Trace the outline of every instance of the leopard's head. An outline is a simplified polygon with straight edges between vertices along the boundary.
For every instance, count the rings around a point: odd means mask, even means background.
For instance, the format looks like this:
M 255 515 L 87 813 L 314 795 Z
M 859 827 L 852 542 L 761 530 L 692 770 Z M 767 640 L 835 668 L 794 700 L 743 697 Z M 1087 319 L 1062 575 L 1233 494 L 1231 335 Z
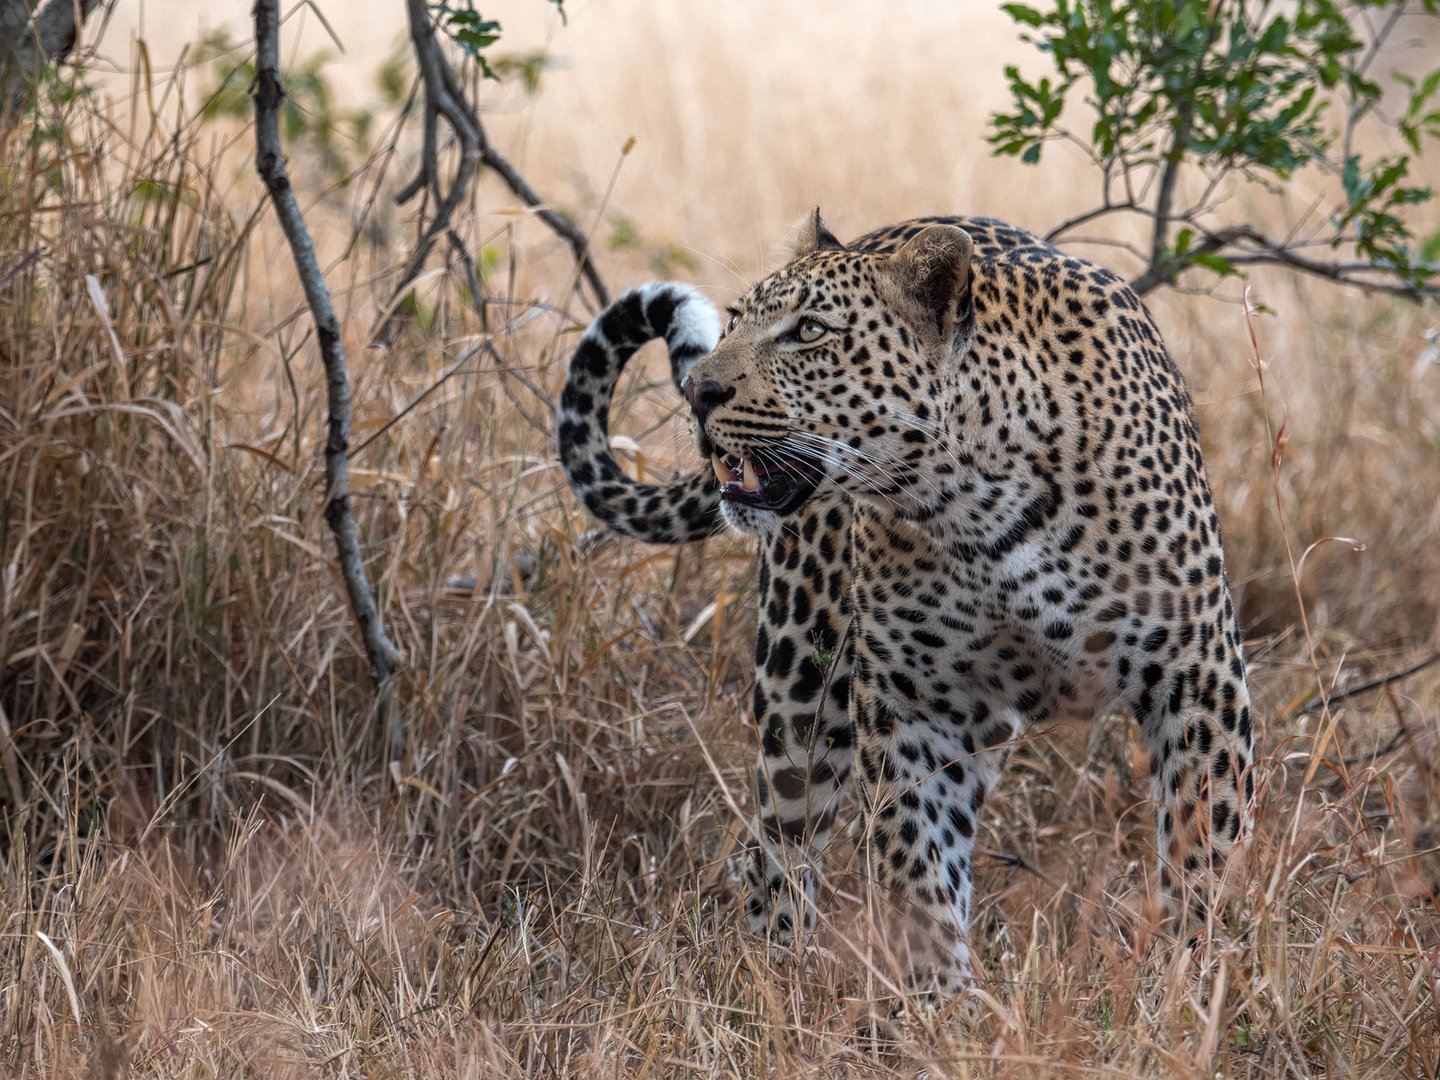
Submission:
M 892 255 L 846 249 L 826 228 L 817 210 L 803 225 L 790 262 L 751 288 L 732 308 L 730 321 L 715 350 L 691 369 L 682 387 L 695 417 L 697 443 L 722 484 L 722 508 L 729 525 L 742 531 L 767 533 L 819 491 L 835 487 L 854 497 L 900 504 L 929 482 L 925 463 L 941 422 L 940 401 L 945 372 L 973 335 L 971 292 L 972 239 L 960 228 L 938 225 L 921 229 Z

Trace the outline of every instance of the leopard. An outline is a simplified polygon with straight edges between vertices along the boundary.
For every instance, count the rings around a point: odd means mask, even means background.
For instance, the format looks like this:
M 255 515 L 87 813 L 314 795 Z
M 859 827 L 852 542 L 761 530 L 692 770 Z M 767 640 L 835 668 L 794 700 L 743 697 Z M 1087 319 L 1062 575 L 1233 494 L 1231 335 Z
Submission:
M 844 603 L 849 594 L 849 502 L 834 492 L 821 492 L 796 511 L 794 523 L 758 545 L 756 562 L 757 626 L 751 714 L 760 737 L 754 779 L 756 811 L 744 875 L 745 911 L 751 931 L 782 944 L 814 924 L 818 862 L 843 799 L 853 743 L 848 714 L 850 652 Z M 698 289 L 676 282 L 650 282 L 620 295 L 591 321 L 571 354 L 566 383 L 558 402 L 557 445 L 569 485 L 582 505 L 613 532 L 656 545 L 701 542 L 724 530 L 719 481 L 710 469 L 659 484 L 629 479 L 609 449 L 609 411 L 620 375 L 640 346 L 664 338 L 677 391 L 690 365 L 715 346 L 721 327 L 715 308 Z M 969 216 L 928 219 L 963 225 L 981 252 L 1049 245 L 1030 232 L 995 218 Z M 891 251 L 921 219 L 874 231 L 854 242 L 857 247 Z
M 612 527 L 655 542 L 698 541 L 723 524 L 758 538 L 754 713 L 760 735 L 753 852 L 746 874 L 746 910 L 752 929 L 782 941 L 814 926 L 816 873 L 848 779 L 857 790 L 870 877 L 911 918 L 904 936 L 911 985 L 944 1000 L 970 985 L 974 840 L 980 812 L 1021 732 L 1063 718 L 1129 713 L 1149 751 L 1160 882 L 1181 924 L 1199 919 L 1252 806 L 1254 736 L 1241 638 L 1189 392 L 1145 306 L 1118 275 L 993 218 L 933 217 L 901 222 L 842 245 L 814 212 L 785 264 L 739 298 L 713 347 L 696 331 L 704 299 L 677 286 L 648 286 L 598 318 L 576 352 L 560 410 L 559 445 L 572 485 L 588 507 Z M 667 320 L 682 328 L 672 342 L 672 374 L 689 405 L 708 472 L 662 485 L 635 485 L 607 456 L 606 392 L 641 339 L 665 333 Z

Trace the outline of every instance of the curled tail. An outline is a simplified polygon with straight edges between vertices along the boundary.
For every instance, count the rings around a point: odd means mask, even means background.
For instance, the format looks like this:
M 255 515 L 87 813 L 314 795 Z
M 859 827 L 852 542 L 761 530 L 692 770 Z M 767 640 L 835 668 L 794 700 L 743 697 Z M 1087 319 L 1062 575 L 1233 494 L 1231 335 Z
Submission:
M 613 392 L 625 364 L 640 346 L 656 337 L 665 337 L 676 388 L 690 366 L 715 347 L 720 331 L 719 317 L 710 302 L 694 288 L 675 283 L 652 282 L 624 293 L 599 314 L 585 331 L 574 353 L 558 411 L 557 439 L 560 457 L 572 490 L 595 517 L 617 532 L 652 543 L 678 543 L 709 538 L 720 526 L 718 484 L 710 470 L 660 484 L 639 483 L 626 475 L 616 463 L 609 446 L 608 419 Z

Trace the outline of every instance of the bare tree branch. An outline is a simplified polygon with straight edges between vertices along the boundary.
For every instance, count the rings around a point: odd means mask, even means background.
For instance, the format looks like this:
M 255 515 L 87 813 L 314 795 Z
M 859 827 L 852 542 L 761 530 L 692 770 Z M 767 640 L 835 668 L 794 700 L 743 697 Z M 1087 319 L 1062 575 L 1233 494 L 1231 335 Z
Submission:
M 492 146 L 477 113 L 470 103 L 436 36 L 434 22 L 424 0 L 406 0 L 411 38 L 424 86 L 424 138 L 420 169 L 414 178 L 395 196 L 401 206 L 423 191 L 432 195 L 437 206 L 403 273 L 396 297 L 405 291 L 418 274 L 439 238 L 448 236 L 465 265 L 473 288 L 478 282 L 467 252 L 453 230 L 451 219 L 481 164 L 496 172 L 515 195 L 536 211 L 536 216 L 569 245 L 598 310 L 609 302 L 609 294 L 591 258 L 588 239 L 574 224 L 548 205 L 510 162 Z M 460 160 L 447 186 L 440 176 L 439 122 L 442 118 L 452 130 L 460 149 Z M 377 331 L 376 338 L 386 337 L 393 315 Z
M 1135 212 L 1141 209 L 1132 201 L 1110 203 L 1107 196 L 1107 201 L 1100 206 L 1066 219 L 1045 234 L 1043 239 L 1053 243 L 1074 228 L 1110 214 L 1120 212 Z
M 1399 20 L 1408 11 L 1403 3 L 1392 10 L 1381 28 L 1374 33 L 1368 49 L 1365 55 L 1355 70 L 1356 77 L 1363 77 L 1371 64 L 1380 52 Z M 1363 99 L 1355 101 L 1348 111 L 1342 141 L 1342 150 L 1340 160 L 1345 161 L 1351 157 L 1354 132 L 1359 121 L 1374 108 L 1375 99 Z
M 1248 226 L 1236 226 L 1214 231 L 1207 230 L 1192 221 L 1186 222 L 1202 234 L 1202 240 L 1184 256 L 1154 262 L 1130 283 L 1137 295 L 1143 296 L 1159 286 L 1172 283 L 1176 275 L 1197 254 L 1226 253 L 1225 258 L 1233 265 L 1279 265 L 1334 282 L 1367 291 L 1397 296 L 1418 302 L 1428 299 L 1440 299 L 1440 284 L 1413 285 L 1375 277 L 1386 272 L 1384 267 L 1361 261 L 1331 261 L 1313 258 L 1300 252 L 1294 245 L 1272 240 Z
M 1191 119 L 1191 105 L 1187 98 L 1179 103 L 1170 144 L 1161 164 L 1159 186 L 1154 207 L 1149 271 L 1166 265 L 1169 246 L 1169 233 L 1174 193 L 1189 136 Z
M 327 488 L 324 514 L 335 540 L 341 573 L 347 588 L 351 609 L 360 631 L 383 711 L 392 678 L 398 667 L 400 654 L 386 633 L 365 573 L 362 547 L 351 508 L 348 487 L 348 455 L 351 419 L 351 395 L 340 326 L 305 222 L 291 186 L 284 161 L 280 132 L 280 108 L 285 93 L 279 71 L 278 0 L 256 0 L 253 10 L 258 55 L 255 86 L 256 116 L 256 168 L 267 188 L 289 245 L 316 329 L 326 375 L 330 427 L 325 450 Z
M 64 60 L 74 48 L 82 22 L 100 5 L 100 0 L 51 0 L 32 17 L 30 0 L 0 0 L 0 131 L 9 126 L 24 106 L 26 90 L 38 77 L 41 71 Z
M 1265 264 L 1286 266 L 1310 275 L 1366 291 L 1395 296 L 1418 302 L 1428 299 L 1440 299 L 1440 283 L 1421 285 L 1401 284 L 1362 275 L 1383 273 L 1385 268 L 1364 262 L 1352 261 L 1348 262 L 1317 260 L 1286 247 L 1257 236 L 1254 242 L 1259 250 L 1253 253 L 1225 256 L 1234 265 L 1252 265 Z

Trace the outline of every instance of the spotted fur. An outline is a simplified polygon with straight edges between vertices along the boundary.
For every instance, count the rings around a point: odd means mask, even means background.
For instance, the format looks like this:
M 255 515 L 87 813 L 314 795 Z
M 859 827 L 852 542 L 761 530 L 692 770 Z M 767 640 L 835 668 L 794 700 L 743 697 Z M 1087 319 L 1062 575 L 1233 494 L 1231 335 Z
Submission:
M 1208 896 L 1210 872 L 1237 836 L 1249 797 L 1252 736 L 1243 658 L 1188 395 L 1143 304 L 1109 271 L 1063 255 L 1024 231 L 985 219 L 925 219 L 878 231 L 844 248 L 815 218 L 794 261 L 746 294 L 720 347 L 690 368 L 687 384 L 703 452 L 761 461 L 767 477 L 760 492 L 727 491 L 718 505 L 730 524 L 760 536 L 755 712 L 761 735 L 756 853 L 746 878 L 751 926 L 783 938 L 813 918 L 813 868 L 827 839 L 847 776 L 857 765 L 872 873 L 916 919 L 914 980 L 944 994 L 967 983 L 971 862 L 978 812 L 1023 726 L 1070 714 L 1132 713 L 1151 752 L 1162 879 L 1172 896 Z M 819 341 L 801 344 L 793 333 L 805 316 L 827 325 Z M 770 487 L 804 500 L 782 513 L 763 505 Z M 634 528 L 634 517 L 612 523 L 646 539 L 671 539 L 679 530 Z M 647 523 L 664 522 L 663 500 L 635 503 Z
M 756 819 L 746 875 L 746 916 L 754 932 L 787 941 L 797 926 L 813 927 L 816 862 L 829 836 L 851 766 L 853 738 L 849 714 L 851 643 L 848 628 L 850 501 L 841 492 L 821 491 L 796 512 L 793 528 L 780 529 L 760 543 L 757 554 L 758 607 L 753 712 L 760 738 L 756 778 Z M 559 409 L 558 444 L 570 486 L 591 512 L 620 533 L 656 544 L 701 540 L 724 528 L 718 485 L 710 471 L 662 485 L 638 484 L 620 471 L 608 449 L 608 408 L 623 365 L 646 340 L 664 337 L 670 342 L 672 371 L 677 387 L 691 364 L 712 347 L 719 332 L 718 316 L 704 314 L 706 299 L 687 286 L 654 283 L 622 295 L 592 322 L 574 353 Z M 981 253 L 1036 247 L 1052 250 L 1034 235 L 993 218 L 923 218 L 870 233 L 853 244 L 858 250 L 892 251 L 924 223 L 951 222 L 964 226 Z

